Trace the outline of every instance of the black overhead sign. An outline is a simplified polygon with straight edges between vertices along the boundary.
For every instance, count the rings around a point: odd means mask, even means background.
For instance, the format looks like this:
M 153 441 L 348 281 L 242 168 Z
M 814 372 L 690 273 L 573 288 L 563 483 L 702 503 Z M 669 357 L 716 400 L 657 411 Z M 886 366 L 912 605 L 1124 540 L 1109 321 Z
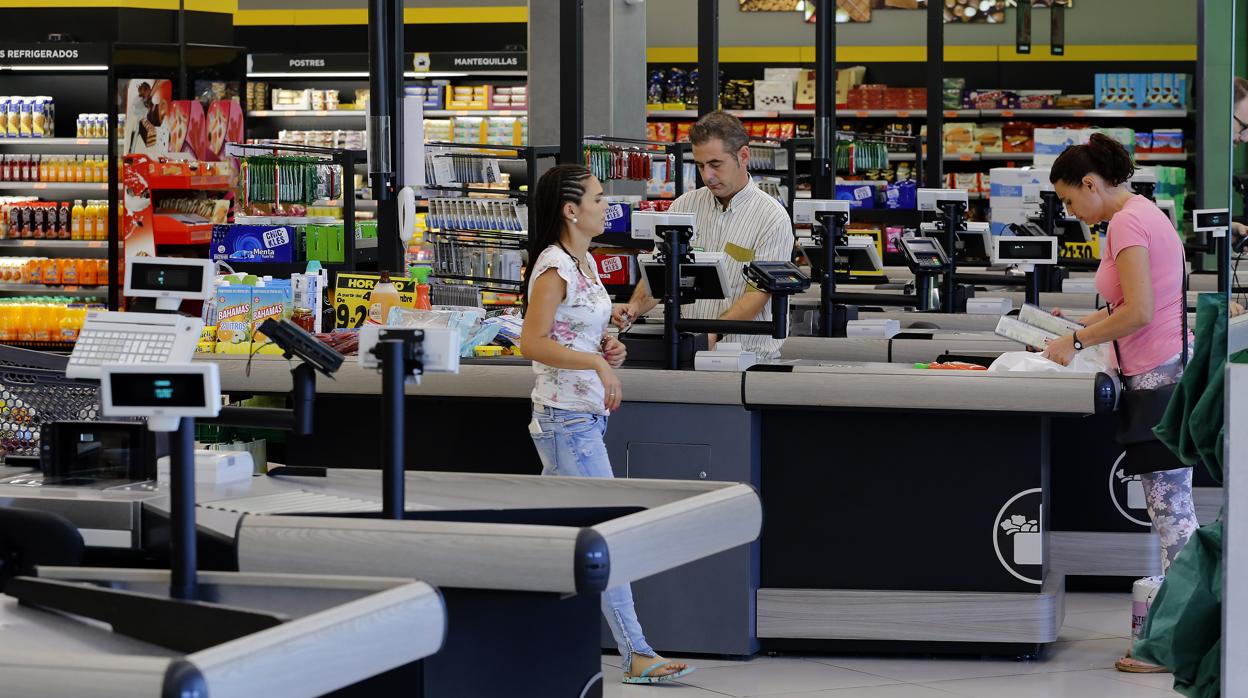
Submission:
M 110 62 L 107 44 L 81 43 L 48 43 L 32 44 L 0 43 L 0 67 L 23 66 L 73 67 L 78 66 L 107 66 Z
M 527 52 L 495 52 L 455 53 L 443 52 L 423 53 L 419 52 L 414 55 L 412 66 L 416 72 L 432 71 L 437 72 L 473 72 L 516 71 L 527 70 Z
M 326 53 L 320 54 L 252 54 L 248 56 L 248 73 L 330 74 L 347 73 L 369 73 L 368 55 L 363 53 Z M 527 54 L 523 52 L 443 53 L 415 52 L 406 54 L 405 69 L 420 72 L 467 72 L 522 71 L 527 69 Z
M 360 53 L 325 53 L 323 54 L 249 54 L 248 59 L 248 72 L 269 73 L 342 73 L 347 72 L 368 73 L 368 55 Z

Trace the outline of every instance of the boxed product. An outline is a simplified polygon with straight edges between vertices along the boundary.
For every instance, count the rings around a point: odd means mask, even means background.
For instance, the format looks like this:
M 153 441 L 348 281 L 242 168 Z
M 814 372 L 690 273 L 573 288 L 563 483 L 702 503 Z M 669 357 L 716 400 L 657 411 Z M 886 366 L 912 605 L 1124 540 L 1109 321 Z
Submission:
M 1152 152 L 1161 153 L 1184 153 L 1184 133 L 1182 129 L 1155 129 L 1151 135 L 1151 146 Z
M 1034 133 L 1034 142 L 1035 164 L 1038 168 L 1051 166 L 1058 156 L 1069 146 L 1086 143 L 1090 138 L 1092 133 L 1092 129 L 1042 128 L 1035 128 Z
M 966 78 L 943 78 L 942 104 L 944 109 L 960 109 L 963 105 L 963 96 L 966 86 Z
M 215 294 L 216 334 L 216 353 L 249 353 L 248 341 L 251 336 L 250 316 L 251 310 L 251 292 L 254 288 L 247 286 L 223 286 L 218 288 Z
M 1021 90 L 1017 92 L 1018 106 L 1019 109 L 1050 109 L 1055 107 L 1057 98 L 1060 96 L 1060 91 L 1028 90 Z
M 890 183 L 886 186 L 885 195 L 885 208 L 892 209 L 917 209 L 917 182 L 906 180 L 895 183 Z
M 289 282 L 284 282 L 271 282 L 270 286 L 251 289 L 250 328 L 254 342 L 258 345 L 268 341 L 266 336 L 257 330 L 266 319 L 281 320 L 291 318 L 293 309 L 293 290 Z M 279 348 L 273 345 L 260 349 L 259 353 L 282 353 Z
M 816 71 L 812 70 L 806 70 L 801 72 L 798 78 L 796 87 L 795 108 L 813 110 L 816 106 Z
M 405 87 L 405 96 L 420 98 L 424 110 L 439 110 L 444 108 L 444 89 L 440 86 L 433 85 L 429 86 L 409 86 Z
M 633 260 L 632 255 L 626 254 L 595 252 L 592 256 L 596 264 L 599 276 L 604 285 L 613 285 L 622 286 L 636 283 Z
M 982 153 L 1000 153 L 1004 152 L 1004 136 L 1002 124 L 982 124 L 975 127 L 975 140 L 978 151 Z
M 947 176 L 948 181 L 947 186 L 951 189 L 964 190 L 972 194 L 979 192 L 980 188 L 978 173 L 949 173 Z
M 1146 131 L 1137 131 L 1135 135 L 1136 141 L 1136 151 L 1146 153 L 1151 152 L 1153 147 L 1153 137 L 1152 132 Z
M 213 225 L 211 244 L 212 259 L 217 260 L 264 262 L 293 262 L 295 255 L 295 229 L 289 226 L 227 225 Z
M 1187 105 L 1188 84 L 1189 80 L 1187 74 L 1166 73 L 1138 74 L 1139 85 L 1138 90 L 1141 97 L 1140 109 L 1185 109 Z
M 312 224 L 305 227 L 304 240 L 305 258 L 309 261 L 319 261 L 325 263 L 342 263 L 345 258 L 343 231 L 343 225 L 341 223 L 334 225 Z
M 754 110 L 755 80 L 734 79 L 727 82 L 721 95 L 721 104 L 724 109 L 735 110 Z
M 875 187 L 870 184 L 861 182 L 839 183 L 835 185 L 835 200 L 851 201 L 851 208 L 875 208 Z
M 631 233 L 631 207 L 629 203 L 623 202 L 616 202 L 608 205 L 605 215 L 605 222 L 604 233 Z
M 485 110 L 489 108 L 490 103 L 491 87 L 487 85 L 471 86 L 453 86 L 449 85 L 445 87 L 446 99 L 446 110 Z
M 994 211 L 998 206 L 1022 208 L 1023 204 L 1024 185 L 1047 184 L 1049 180 L 1049 170 L 1044 168 L 1012 168 L 1000 167 L 991 169 L 989 176 L 990 182 L 989 193 Z
M 769 111 L 790 110 L 794 109 L 794 94 L 795 86 L 793 82 L 773 80 L 763 80 L 754 82 L 754 102 L 753 109 L 761 111 Z
M 943 124 L 944 153 L 949 154 L 971 154 L 976 152 L 976 144 L 974 136 L 976 127 L 976 123 L 966 122 L 952 122 Z
M 1145 85 L 1141 75 L 1118 73 L 1095 74 L 1095 108 L 1131 110 L 1143 107 L 1143 96 L 1141 92 Z
M 1034 128 L 1032 124 L 1024 122 L 1007 122 L 1002 127 L 1003 145 L 1002 152 L 1011 153 L 1032 153 L 1034 149 L 1033 132 Z
M 307 89 L 292 90 L 292 89 L 272 88 L 272 110 L 310 110 L 312 106 L 311 90 Z

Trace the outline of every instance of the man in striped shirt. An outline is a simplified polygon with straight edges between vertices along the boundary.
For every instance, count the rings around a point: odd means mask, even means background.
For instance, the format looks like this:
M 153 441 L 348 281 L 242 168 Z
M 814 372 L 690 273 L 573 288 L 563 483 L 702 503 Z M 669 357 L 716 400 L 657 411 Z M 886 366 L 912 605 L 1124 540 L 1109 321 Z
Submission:
M 673 202 L 670 212 L 696 214 L 696 227 L 692 248 L 708 252 L 723 252 L 742 265 L 755 261 L 791 261 L 795 239 L 789 214 L 779 202 L 759 189 L 749 174 L 749 139 L 747 131 L 736 117 L 718 110 L 700 118 L 690 131 L 694 161 L 706 186 L 686 193 Z M 752 320 L 771 321 L 770 295 L 748 284 L 743 274 L 732 274 L 723 300 L 699 300 L 682 309 L 682 317 L 694 319 Z M 614 308 L 613 321 L 621 328 L 655 307 L 659 301 L 652 297 L 643 278 L 637 286 L 630 301 Z M 782 342 L 765 335 L 728 335 L 718 339 L 727 342 L 740 342 L 745 350 L 756 352 L 760 360 L 778 359 Z

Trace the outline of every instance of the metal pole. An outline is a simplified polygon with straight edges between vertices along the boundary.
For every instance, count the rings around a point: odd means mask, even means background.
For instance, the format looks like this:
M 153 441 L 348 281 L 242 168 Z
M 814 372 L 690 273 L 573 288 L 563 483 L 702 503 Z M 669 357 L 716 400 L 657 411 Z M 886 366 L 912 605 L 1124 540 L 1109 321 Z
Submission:
M 835 157 L 836 101 L 835 97 L 836 71 L 836 34 L 835 9 L 831 0 L 817 0 L 816 39 L 816 97 L 814 127 L 815 146 L 812 155 L 813 199 L 833 199 L 835 177 L 834 164 Z
M 674 228 L 670 228 L 659 235 L 663 236 L 667 254 L 666 265 L 667 280 L 664 299 L 665 303 L 664 314 L 664 334 L 667 344 L 667 367 L 670 371 L 679 369 L 679 355 L 680 339 L 677 325 L 680 320 L 680 267 L 683 254 L 680 231 Z
M 187 51 L 185 5 L 184 0 L 179 0 L 177 16 L 177 34 L 179 57 L 179 84 L 178 89 L 179 99 L 186 100 L 190 98 L 191 88 L 189 84 L 189 78 L 187 62 Z
M 382 365 L 382 480 L 383 518 L 398 520 L 403 518 L 405 510 L 404 449 L 405 395 L 405 342 L 400 339 L 389 339 L 378 342 L 375 350 Z
M 943 2 L 929 2 L 928 7 L 927 70 L 927 154 L 928 164 L 927 171 L 927 188 L 943 188 L 943 67 L 944 35 L 943 14 L 945 6 Z
M 369 0 L 368 8 L 369 30 L 369 55 L 370 89 L 368 127 L 370 143 L 369 178 L 374 199 L 378 201 L 378 259 L 381 270 L 398 271 L 398 224 L 394 154 L 394 139 L 392 131 L 399 123 L 394 112 L 395 98 L 401 87 L 401 73 L 395 75 L 394 49 L 393 0 Z M 344 235 L 354 235 L 354 230 L 344 230 Z
M 698 86 L 699 116 L 718 110 L 719 105 L 719 69 L 718 65 L 719 37 L 719 0 L 698 0 L 698 58 L 699 80 Z
M 194 418 L 181 418 L 178 429 L 170 435 L 170 542 L 171 576 L 170 595 L 172 599 L 187 600 L 197 600 L 197 562 L 195 513 Z
M 560 145 L 559 162 L 575 164 L 583 161 L 584 109 L 584 0 L 560 0 L 560 78 L 559 82 L 560 116 Z M 530 191 L 534 190 L 536 182 L 529 182 Z

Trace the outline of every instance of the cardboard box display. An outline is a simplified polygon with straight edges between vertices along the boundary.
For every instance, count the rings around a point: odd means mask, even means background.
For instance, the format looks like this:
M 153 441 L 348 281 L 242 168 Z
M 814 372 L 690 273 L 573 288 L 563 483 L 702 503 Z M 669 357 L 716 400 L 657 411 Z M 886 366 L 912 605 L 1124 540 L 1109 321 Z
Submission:
M 949 154 L 972 154 L 976 152 L 975 132 L 976 124 L 969 122 L 952 122 L 944 124 L 943 131 L 944 153 Z
M 982 124 L 975 127 L 975 140 L 977 152 L 986 153 L 1004 153 L 1004 138 L 1003 125 L 999 124 Z
M 1185 136 L 1182 129 L 1155 129 L 1151 135 L 1151 142 L 1152 152 L 1159 153 L 1184 153 Z
M 754 110 L 769 111 L 792 110 L 794 106 L 794 95 L 795 85 L 791 82 L 762 80 L 754 82 Z
M 1034 132 L 1034 164 L 1038 167 L 1050 167 L 1058 156 L 1070 145 L 1083 144 L 1089 140 L 1093 131 L 1089 129 L 1045 128 L 1036 128 Z
M 618 286 L 635 284 L 636 280 L 634 272 L 635 267 L 633 256 L 628 254 L 609 253 L 592 253 L 599 276 L 604 285 L 614 285 Z

